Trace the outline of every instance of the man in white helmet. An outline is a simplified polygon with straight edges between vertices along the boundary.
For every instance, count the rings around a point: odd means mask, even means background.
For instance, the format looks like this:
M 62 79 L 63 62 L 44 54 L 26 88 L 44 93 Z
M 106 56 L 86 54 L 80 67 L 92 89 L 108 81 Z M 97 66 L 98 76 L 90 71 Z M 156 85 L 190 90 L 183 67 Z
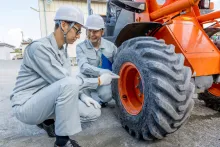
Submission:
M 100 86 L 110 84 L 113 76 L 109 74 L 103 74 L 96 78 L 84 78 L 79 76 L 75 77 L 71 77 L 71 65 L 66 48 L 64 49 L 63 45 L 72 44 L 80 37 L 81 29 L 84 23 L 84 17 L 82 12 L 78 8 L 71 6 L 63 6 L 58 9 L 55 18 L 55 29 L 53 33 L 46 37 L 32 42 L 26 49 L 24 54 L 24 58 L 20 68 L 15 87 L 11 96 L 10 96 L 13 111 L 18 120 L 27 124 L 35 125 L 37 124 L 46 130 L 49 136 L 56 137 L 55 147 L 75 147 L 79 146 L 76 141 L 70 139 L 69 136 L 77 133 L 81 131 L 81 122 L 93 121 L 100 116 L 100 105 L 95 101 L 88 97 L 81 97 L 79 91 L 85 88 L 95 89 Z M 53 131 L 55 126 L 55 132 Z
M 89 16 L 88 17 L 86 22 L 87 34 L 87 39 L 81 43 L 77 45 L 76 50 L 76 54 L 77 60 L 80 70 L 81 73 L 87 77 L 97 77 L 103 74 L 104 73 L 109 73 L 113 75 L 112 70 L 112 64 L 114 61 L 115 54 L 117 53 L 117 47 L 111 42 L 101 37 L 104 35 L 104 29 L 105 27 L 103 18 L 99 15 L 94 14 Z M 107 102 L 109 102 L 112 98 L 112 93 L 111 84 L 107 85 L 105 85 L 98 87 L 94 90 L 95 89 L 90 89 L 84 90 L 84 94 L 82 94 L 86 97 L 91 97 L 97 101 L 103 106 L 101 107 L 105 107 Z

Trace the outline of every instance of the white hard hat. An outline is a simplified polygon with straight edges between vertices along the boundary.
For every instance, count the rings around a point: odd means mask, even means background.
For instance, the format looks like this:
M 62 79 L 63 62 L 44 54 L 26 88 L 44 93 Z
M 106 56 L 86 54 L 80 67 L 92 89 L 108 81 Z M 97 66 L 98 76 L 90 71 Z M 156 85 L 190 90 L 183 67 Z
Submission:
M 95 14 L 88 16 L 87 20 L 86 21 L 85 27 L 88 29 L 97 30 L 104 29 L 105 27 L 103 18 L 99 15 Z
M 54 21 L 66 21 L 75 22 L 83 26 L 84 26 L 84 16 L 82 11 L 78 8 L 74 6 L 61 6 L 57 11 L 55 16 Z

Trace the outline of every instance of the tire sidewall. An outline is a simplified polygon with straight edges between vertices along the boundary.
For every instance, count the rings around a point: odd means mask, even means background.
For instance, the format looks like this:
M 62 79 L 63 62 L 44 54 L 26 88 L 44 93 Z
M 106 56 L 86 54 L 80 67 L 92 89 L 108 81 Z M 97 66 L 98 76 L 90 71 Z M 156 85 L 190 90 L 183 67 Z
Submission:
M 136 115 L 132 115 L 127 112 L 123 105 L 119 96 L 118 85 L 118 80 L 113 81 L 113 94 L 115 97 L 116 102 L 117 106 L 119 109 L 119 115 L 122 122 L 126 122 L 127 125 L 129 125 L 129 128 L 135 127 L 135 129 L 139 128 L 141 130 L 144 122 L 143 121 L 147 120 L 150 113 L 150 111 L 148 105 L 150 105 L 149 98 L 150 97 L 149 92 L 151 86 L 149 86 L 151 82 L 148 80 L 150 79 L 148 75 L 149 73 L 147 68 L 143 68 L 143 64 L 141 59 L 140 61 L 140 54 L 136 54 L 138 53 L 133 49 L 133 50 L 130 49 L 128 50 L 124 49 L 126 50 L 121 50 L 121 51 L 118 56 L 118 57 L 122 57 L 122 58 L 117 58 L 114 65 L 113 64 L 114 73 L 119 74 L 120 70 L 120 69 L 124 63 L 129 62 L 133 63 L 135 65 L 139 72 L 142 80 L 142 83 L 144 95 L 144 103 L 141 111 Z M 126 57 L 126 59 L 123 58 L 124 57 Z

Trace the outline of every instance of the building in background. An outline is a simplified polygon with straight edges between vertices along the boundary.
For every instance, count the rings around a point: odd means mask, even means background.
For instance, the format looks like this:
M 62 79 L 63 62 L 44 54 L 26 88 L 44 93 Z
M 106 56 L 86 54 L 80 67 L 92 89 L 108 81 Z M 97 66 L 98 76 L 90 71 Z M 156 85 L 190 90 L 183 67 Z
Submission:
M 41 29 L 41 37 L 44 37 L 48 35 L 54 31 L 54 28 L 55 24 L 53 18 L 54 20 L 56 10 L 61 6 L 64 5 L 73 5 L 79 8 L 83 11 L 85 17 L 85 21 L 88 15 L 87 2 L 87 0 L 38 0 L 39 8 L 40 25 Z M 92 2 L 91 6 L 94 14 L 99 14 L 103 16 L 106 15 L 106 0 L 91 0 Z M 68 47 L 68 52 L 73 64 L 77 63 L 76 62 L 76 52 L 75 50 L 78 43 L 83 41 L 86 37 L 86 32 L 84 28 L 82 31 L 82 33 L 80 39 L 76 41 L 73 45 L 69 44 Z
M 14 52 L 15 46 L 5 43 L 0 42 L 0 60 L 11 60 L 11 56 L 10 53 L 13 52 Z
M 24 54 L 25 49 L 32 41 L 32 39 L 23 40 L 25 39 L 23 39 L 20 46 L 22 50 L 22 57 Z
M 15 48 L 13 52 L 10 52 L 10 58 L 13 60 L 18 60 L 23 59 L 22 50 L 22 48 Z

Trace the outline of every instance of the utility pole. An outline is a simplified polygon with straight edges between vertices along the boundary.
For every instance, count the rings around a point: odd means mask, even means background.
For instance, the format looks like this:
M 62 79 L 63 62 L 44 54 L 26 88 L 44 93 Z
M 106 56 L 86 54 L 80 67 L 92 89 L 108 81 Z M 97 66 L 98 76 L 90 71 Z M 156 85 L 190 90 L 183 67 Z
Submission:
M 21 31 L 22 37 L 22 42 L 24 42 L 24 36 L 23 31 Z
M 88 15 L 94 14 L 93 13 L 93 11 L 91 7 L 91 0 L 87 0 L 88 13 Z

